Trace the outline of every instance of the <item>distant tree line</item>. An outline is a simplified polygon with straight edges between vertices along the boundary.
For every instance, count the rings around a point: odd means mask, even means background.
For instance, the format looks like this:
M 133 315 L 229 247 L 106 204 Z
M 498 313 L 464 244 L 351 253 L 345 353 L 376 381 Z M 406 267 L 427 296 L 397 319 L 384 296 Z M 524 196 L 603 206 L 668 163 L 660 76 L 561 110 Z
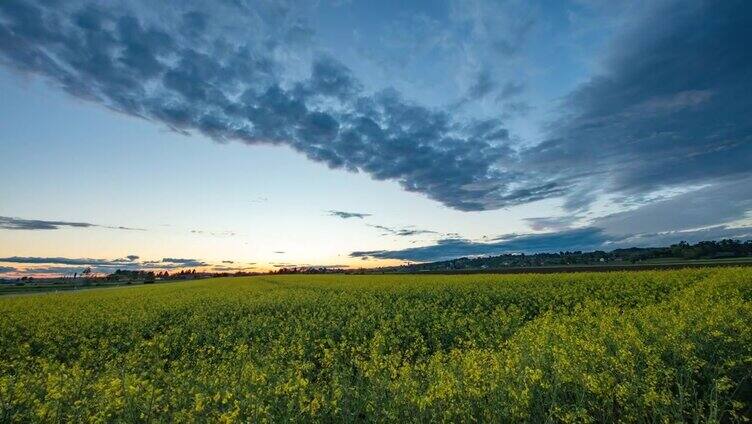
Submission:
M 301 267 L 286 267 L 278 269 L 273 273 L 280 274 L 331 274 L 344 273 L 348 271 L 342 268 L 336 267 L 310 267 L 305 266 Z
M 167 271 L 161 271 L 131 270 L 121 270 L 119 269 L 108 275 L 107 279 L 111 281 L 142 281 L 145 283 L 151 283 L 157 280 L 171 280 L 192 279 L 198 276 L 204 276 L 204 273 L 197 273 L 195 269 L 178 271 L 171 274 Z

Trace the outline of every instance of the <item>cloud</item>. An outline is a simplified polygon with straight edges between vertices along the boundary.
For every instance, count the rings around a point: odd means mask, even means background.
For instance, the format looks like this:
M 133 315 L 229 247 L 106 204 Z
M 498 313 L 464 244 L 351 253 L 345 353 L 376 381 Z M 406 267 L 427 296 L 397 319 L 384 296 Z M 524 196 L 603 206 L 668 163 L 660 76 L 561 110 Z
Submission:
M 523 101 L 509 101 L 502 104 L 503 112 L 502 116 L 507 119 L 514 117 L 520 117 L 525 116 L 530 113 L 533 108 L 527 103 Z
M 82 228 L 95 227 L 96 225 L 88 223 L 80 222 L 51 221 L 37 220 L 31 220 L 8 217 L 0 217 L 0 229 L 17 230 L 55 230 L 64 227 Z
M 38 267 L 22 269 L 17 269 L 15 273 L 17 274 L 30 275 L 71 275 L 75 273 L 80 274 L 84 269 L 84 267 L 49 266 L 45 266 L 43 267 Z M 91 267 L 93 272 L 97 273 L 106 272 L 110 271 L 104 271 L 96 267 Z
M 496 98 L 497 101 L 501 101 L 506 100 L 519 95 L 523 93 L 525 89 L 525 84 L 520 82 L 508 81 L 502 88 Z
M 9 273 L 17 271 L 17 268 L 5 266 L 0 266 L 0 274 L 5 273 Z
M 80 258 L 50 257 L 24 257 L 14 256 L 0 258 L 0 262 L 12 263 L 35 264 L 50 264 L 73 265 L 128 265 L 131 261 L 127 259 L 116 259 L 112 260 L 104 259 Z
M 471 119 L 411 102 L 395 89 L 369 91 L 347 66 L 328 54 L 310 53 L 314 35 L 306 20 L 306 7 L 277 6 L 263 2 L 250 7 L 241 2 L 212 3 L 211 7 L 192 3 L 166 8 L 152 2 L 100 3 L 77 2 L 55 3 L 15 0 L 0 2 L 0 55 L 2 63 L 23 73 L 39 75 L 73 96 L 137 117 L 157 122 L 184 134 L 200 133 L 217 141 L 235 140 L 249 144 L 283 144 L 315 161 L 336 169 L 365 173 L 376 179 L 396 181 L 401 187 L 461 211 L 489 210 L 563 196 L 567 207 L 586 210 L 600 193 L 639 197 L 662 189 L 749 177 L 748 157 L 752 157 L 752 97 L 738 94 L 752 91 L 752 54 L 746 44 L 752 36 L 750 4 L 741 0 L 666 2 L 654 5 L 614 40 L 599 72 L 568 95 L 561 106 L 561 118 L 551 126 L 547 139 L 537 144 L 515 143 L 501 119 Z M 491 52 L 498 61 L 518 55 L 536 22 L 535 8 L 523 7 L 528 13 L 498 13 L 491 2 L 476 1 L 471 7 L 459 2 L 450 3 L 451 24 L 456 33 L 442 30 L 431 36 L 431 48 L 445 45 L 454 52 L 471 51 L 478 73 L 469 93 L 482 98 L 493 90 L 495 70 L 477 51 Z M 509 83 L 501 88 L 503 117 L 526 114 L 529 104 L 515 97 L 522 88 Z M 419 48 L 426 40 L 411 26 L 410 46 Z M 426 35 L 441 25 L 428 19 Z
M 656 201 L 633 209 L 612 214 L 593 220 L 592 225 L 598 226 L 613 234 L 646 233 L 654 233 L 670 231 L 683 231 L 732 223 L 743 219 L 752 212 L 752 177 L 742 180 L 717 183 L 663 200 Z
M 571 227 L 572 225 L 578 218 L 574 216 L 565 216 L 563 217 L 539 217 L 525 218 L 524 221 L 530 226 L 533 231 L 559 231 Z
M 655 3 L 628 31 L 616 38 L 603 65 L 604 70 L 576 89 L 565 99 L 562 110 L 568 112 L 553 127 L 550 139 L 521 153 L 520 163 L 536 173 L 558 176 L 557 182 L 570 181 L 586 187 L 597 187 L 600 191 L 637 197 L 669 187 L 680 187 L 748 177 L 752 172 L 749 161 L 752 156 L 752 97 L 738 94 L 752 91 L 752 53 L 746 43 L 752 36 L 752 4 L 744 1 L 691 1 Z M 579 209 L 595 200 L 584 190 L 569 192 L 575 199 L 569 202 Z
M 232 231 L 225 231 L 217 232 L 201 230 L 193 229 L 194 230 L 190 230 L 190 233 L 198 235 L 206 235 L 216 237 L 232 237 L 237 235 L 238 234 Z
M 516 253 L 529 253 L 585 250 L 609 250 L 632 247 L 654 247 L 665 246 L 683 241 L 694 243 L 705 240 L 736 239 L 752 239 L 752 226 L 734 227 L 721 225 L 703 229 L 684 231 L 673 231 L 658 233 L 648 233 L 628 235 L 616 235 L 608 234 L 601 228 L 591 227 L 537 234 L 513 235 L 497 242 L 478 242 L 462 239 L 442 239 L 433 245 L 395 250 L 356 251 L 349 255 L 355 258 L 396 259 L 401 260 L 423 262 L 439 261 L 470 256 L 483 256 Z
M 227 264 L 234 264 L 234 261 L 228 260 L 223 260 L 222 263 Z
M 483 69 L 478 74 L 473 84 L 469 88 L 466 97 L 467 100 L 477 100 L 485 97 L 495 89 L 496 85 L 495 81 L 492 78 L 488 69 Z
M 385 236 L 386 235 L 405 236 L 411 236 L 425 234 L 437 234 L 437 232 L 429 230 L 416 229 L 411 226 L 400 228 L 394 228 L 381 225 L 367 225 L 369 226 L 386 232 Z
M 328 212 L 330 216 L 338 217 L 343 219 L 356 218 L 362 219 L 369 216 L 373 216 L 371 214 L 365 213 L 350 212 L 334 210 L 329 210 Z
M 657 233 L 651 233 L 639 234 L 627 237 L 621 242 L 618 247 L 629 247 L 636 246 L 647 247 L 666 246 L 684 241 L 691 243 L 710 240 L 732 239 L 743 240 L 752 239 L 752 227 L 748 226 L 733 227 L 725 225 L 720 225 L 696 230 L 674 231 L 669 231 Z
M 492 255 L 507 253 L 518 253 L 553 252 L 563 250 L 612 250 L 617 248 L 665 246 L 683 241 L 694 243 L 705 240 L 717 240 L 726 238 L 741 239 L 752 239 L 752 226 L 749 219 L 752 215 L 752 178 L 744 180 L 714 184 L 689 192 L 589 220 L 585 227 L 571 228 L 575 223 L 585 218 L 577 216 L 529 218 L 525 220 L 533 230 L 546 232 L 534 234 L 511 234 L 500 236 L 490 241 L 473 241 L 455 237 L 445 238 L 432 245 L 395 250 L 359 251 L 351 253 L 350 257 L 360 257 L 417 261 L 437 261 L 465 256 Z
M 164 258 L 160 261 L 163 263 L 174 264 L 183 266 L 194 267 L 207 266 L 208 264 L 202 261 L 196 259 L 174 258 Z
M 458 120 L 440 110 L 433 110 L 407 101 L 392 89 L 367 94 L 348 68 L 330 56 L 314 55 L 308 75 L 301 74 L 299 61 L 293 68 L 279 59 L 293 55 L 298 45 L 289 41 L 289 35 L 301 29 L 294 8 L 247 7 L 233 3 L 188 10 L 188 6 L 168 10 L 149 3 L 50 6 L 46 3 L 9 1 L 0 3 L 0 53 L 3 63 L 25 73 L 40 75 L 72 95 L 130 115 L 162 123 L 180 133 L 201 133 L 217 141 L 236 140 L 249 144 L 283 144 L 328 167 L 366 173 L 378 180 L 395 180 L 404 188 L 460 210 L 492 209 L 530 201 L 530 197 L 515 195 L 523 174 L 506 170 L 503 163 L 513 159 L 507 132 L 500 120 Z
M 0 258 L 0 263 L 15 263 L 31 266 L 16 270 L 16 272 L 26 274 L 71 274 L 75 272 L 80 273 L 84 267 L 90 267 L 95 273 L 111 273 L 118 269 L 127 270 L 154 270 L 177 269 L 189 267 L 203 267 L 211 265 L 198 259 L 166 258 L 154 261 L 139 261 L 138 255 L 130 255 L 124 258 L 109 259 L 89 258 L 43 257 L 24 257 L 16 256 Z M 36 265 L 46 265 L 41 267 Z
M 54 221 L 48 220 L 34 220 L 11 217 L 4 217 L 0 216 L 0 229 L 13 230 L 55 230 L 67 227 L 70 228 L 90 228 L 94 227 L 112 229 L 135 231 L 146 231 L 143 229 L 126 227 L 122 226 L 107 226 L 83 222 Z
M 525 253 L 567 250 L 585 250 L 600 246 L 608 240 L 600 229 L 592 228 L 579 229 L 553 233 L 521 235 L 515 235 L 503 240 L 489 243 L 472 241 L 464 239 L 442 239 L 433 245 L 396 250 L 358 251 L 350 253 L 350 257 L 367 257 L 381 259 L 397 259 L 415 261 L 438 261 L 466 256 L 495 255 L 506 253 Z

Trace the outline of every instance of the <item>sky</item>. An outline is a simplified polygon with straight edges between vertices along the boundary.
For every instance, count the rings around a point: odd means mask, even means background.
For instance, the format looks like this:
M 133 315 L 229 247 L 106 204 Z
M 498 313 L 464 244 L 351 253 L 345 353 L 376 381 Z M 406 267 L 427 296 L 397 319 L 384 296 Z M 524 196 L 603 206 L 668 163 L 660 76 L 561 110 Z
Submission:
M 752 238 L 752 53 L 752 4 L 744 1 L 453 1 L 186 1 L 181 3 L 5 0 L 0 8 L 0 276 L 71 274 L 89 266 L 101 274 L 117 269 L 266 271 L 288 266 L 370 267 L 466 256 L 665 245 L 681 241 Z

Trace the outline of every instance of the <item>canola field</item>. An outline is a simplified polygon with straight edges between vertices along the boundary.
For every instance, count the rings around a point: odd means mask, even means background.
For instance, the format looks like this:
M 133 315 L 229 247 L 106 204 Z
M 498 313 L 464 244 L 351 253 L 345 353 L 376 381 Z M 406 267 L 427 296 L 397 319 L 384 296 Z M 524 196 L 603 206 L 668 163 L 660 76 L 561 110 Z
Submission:
M 372 422 L 738 422 L 752 417 L 752 267 L 665 271 L 508 275 L 263 276 L 219 279 L 126 288 L 0 298 L 0 422 Z

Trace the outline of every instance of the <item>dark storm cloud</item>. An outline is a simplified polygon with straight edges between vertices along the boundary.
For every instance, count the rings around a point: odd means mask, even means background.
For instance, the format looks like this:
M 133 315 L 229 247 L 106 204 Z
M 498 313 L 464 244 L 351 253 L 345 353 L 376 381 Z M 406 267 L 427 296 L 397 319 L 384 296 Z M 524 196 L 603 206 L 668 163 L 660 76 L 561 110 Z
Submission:
M 372 215 L 368 213 L 362 213 L 332 210 L 327 211 L 330 216 L 338 217 L 343 219 L 356 218 L 362 219 L 367 217 Z
M 132 3 L 128 6 L 74 2 L 55 6 L 42 2 L 10 0 L 0 3 L 0 54 L 5 64 L 22 72 L 41 75 L 70 94 L 134 116 L 157 121 L 185 134 L 199 132 L 218 141 L 237 140 L 250 144 L 266 143 L 285 144 L 314 160 L 335 168 L 366 173 L 379 180 L 395 180 L 403 187 L 460 210 L 490 209 L 530 201 L 524 190 L 519 198 L 511 185 L 525 182 L 523 173 L 505 170 L 503 162 L 512 160 L 513 152 L 507 145 L 508 135 L 500 120 L 457 121 L 444 112 L 412 104 L 391 89 L 370 95 L 343 64 L 328 56 L 314 57 L 308 77 L 282 80 L 286 65 L 277 59 L 294 46 L 287 35 L 303 33 L 300 20 L 290 15 L 296 7 L 260 7 L 233 11 L 234 4 L 221 2 L 200 10 L 168 11 L 150 3 Z
M 24 219 L 12 217 L 0 217 L 0 229 L 13 230 L 55 230 L 63 228 L 92 228 L 92 227 L 133 231 L 144 231 L 143 229 L 118 226 L 108 226 L 82 222 L 53 221 L 49 220 L 38 220 Z
M 605 192 L 636 196 L 662 188 L 746 177 L 752 172 L 752 97 L 743 93 L 752 93 L 752 51 L 747 44 L 752 37 L 752 3 L 744 1 L 692 1 L 688 2 L 668 2 L 652 10 L 635 28 L 618 38 L 605 65 L 606 70 L 570 94 L 563 105 L 569 113 L 555 128 L 551 139 L 521 154 L 521 163 L 540 173 L 559 176 L 559 181 L 586 180 Z M 586 191 L 572 192 L 574 209 L 589 204 L 593 197 Z

